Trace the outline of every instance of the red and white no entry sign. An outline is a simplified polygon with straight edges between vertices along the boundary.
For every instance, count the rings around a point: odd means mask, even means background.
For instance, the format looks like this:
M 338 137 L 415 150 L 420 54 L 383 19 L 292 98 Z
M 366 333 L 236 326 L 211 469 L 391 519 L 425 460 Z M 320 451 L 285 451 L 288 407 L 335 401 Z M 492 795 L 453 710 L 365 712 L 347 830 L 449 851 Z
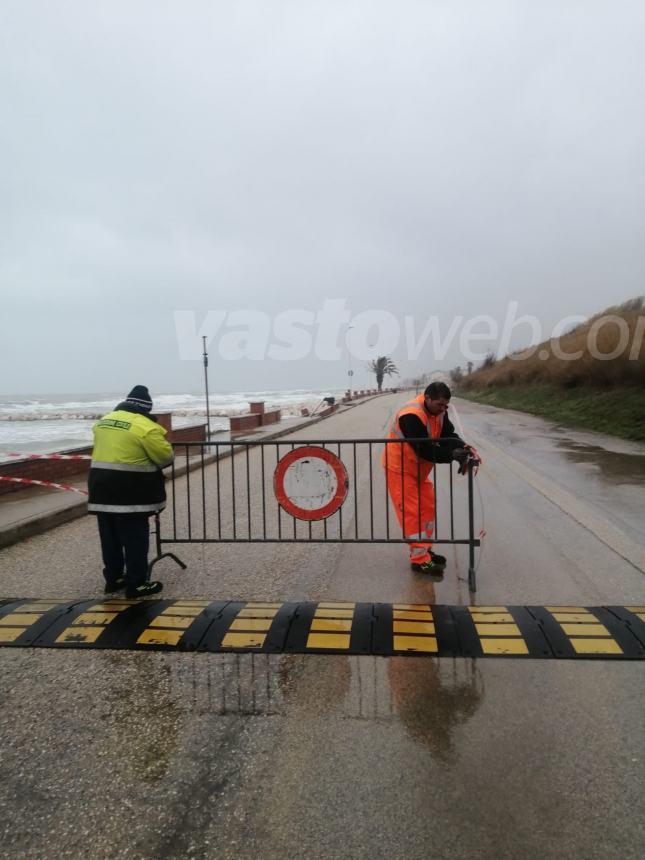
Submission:
M 342 505 L 347 495 L 349 482 L 346 469 L 338 457 L 326 449 L 315 446 L 302 446 L 291 451 L 278 462 L 274 475 L 274 491 L 280 506 L 289 514 L 301 520 L 312 521 L 325 519 L 337 511 Z

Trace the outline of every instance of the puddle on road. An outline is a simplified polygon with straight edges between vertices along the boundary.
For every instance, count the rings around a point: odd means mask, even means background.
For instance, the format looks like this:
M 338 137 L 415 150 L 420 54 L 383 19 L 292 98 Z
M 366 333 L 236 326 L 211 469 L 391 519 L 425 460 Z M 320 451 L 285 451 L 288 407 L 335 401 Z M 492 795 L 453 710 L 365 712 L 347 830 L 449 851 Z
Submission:
M 579 443 L 567 438 L 553 440 L 558 450 L 566 456 L 571 462 L 595 467 L 596 474 L 612 485 L 620 484 L 645 485 L 645 455 L 640 455 L 608 450 L 600 446 Z
M 170 677 L 174 701 L 188 713 L 243 717 L 296 718 L 303 723 L 336 719 L 400 726 L 412 740 L 427 749 L 434 758 L 445 763 L 456 758 L 455 731 L 474 715 L 484 700 L 484 683 L 476 661 L 463 659 L 450 661 L 427 658 L 326 655 L 232 654 L 214 655 L 214 659 L 198 660 L 193 655 L 170 663 Z

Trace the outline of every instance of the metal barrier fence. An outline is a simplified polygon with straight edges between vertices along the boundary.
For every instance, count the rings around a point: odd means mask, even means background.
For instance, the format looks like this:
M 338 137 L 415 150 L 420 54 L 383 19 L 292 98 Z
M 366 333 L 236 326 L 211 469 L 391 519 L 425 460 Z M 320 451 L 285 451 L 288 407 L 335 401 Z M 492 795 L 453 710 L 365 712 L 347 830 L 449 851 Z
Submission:
M 475 535 L 473 493 L 475 460 L 466 464 L 465 477 L 457 476 L 457 463 L 436 464 L 427 479 L 432 484 L 435 503 L 432 519 L 428 523 L 428 493 L 415 490 L 424 483 L 423 461 L 417 459 L 417 474 L 392 472 L 391 461 L 397 461 L 393 447 L 431 440 L 386 440 L 380 439 L 334 440 L 190 442 L 175 444 L 175 460 L 170 469 L 167 484 L 169 500 L 165 513 L 155 518 L 157 555 L 150 567 L 166 556 L 185 566 L 173 553 L 163 552 L 163 545 L 189 543 L 410 543 L 430 532 L 433 545 L 464 545 L 469 547 L 469 586 L 475 591 L 475 549 L 481 542 Z M 440 460 L 442 447 L 454 445 L 449 439 L 431 441 Z M 388 495 L 388 473 L 391 493 L 399 497 L 399 515 Z

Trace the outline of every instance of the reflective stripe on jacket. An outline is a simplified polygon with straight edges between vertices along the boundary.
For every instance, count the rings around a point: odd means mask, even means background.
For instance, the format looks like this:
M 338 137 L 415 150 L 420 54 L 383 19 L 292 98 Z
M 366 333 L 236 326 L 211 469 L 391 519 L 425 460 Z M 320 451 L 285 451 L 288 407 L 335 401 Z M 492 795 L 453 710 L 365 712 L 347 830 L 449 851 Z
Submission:
M 152 513 L 165 507 L 166 496 L 161 468 L 173 461 L 173 448 L 166 439 L 166 430 L 145 415 L 120 409 L 107 414 L 93 426 L 94 445 L 88 483 L 89 496 L 88 511 L 94 513 Z
M 385 444 L 381 460 L 383 467 L 396 472 L 405 472 L 422 480 L 426 479 L 432 470 L 433 463 L 419 458 L 411 445 L 405 443 L 401 444 Z M 413 414 L 421 420 L 425 426 L 428 438 L 436 439 L 440 438 L 444 415 L 436 416 L 429 415 L 424 406 L 425 394 L 420 394 L 401 408 L 397 413 L 390 428 L 388 439 L 404 439 L 405 437 L 400 428 L 399 419 L 406 414 Z

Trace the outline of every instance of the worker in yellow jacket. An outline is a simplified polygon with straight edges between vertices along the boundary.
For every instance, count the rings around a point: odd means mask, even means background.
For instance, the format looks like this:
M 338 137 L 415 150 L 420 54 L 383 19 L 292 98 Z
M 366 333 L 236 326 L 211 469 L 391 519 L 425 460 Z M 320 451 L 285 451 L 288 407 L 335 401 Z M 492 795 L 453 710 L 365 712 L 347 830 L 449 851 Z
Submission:
M 125 589 L 127 598 L 144 597 L 162 591 L 162 583 L 148 580 L 149 517 L 165 507 L 166 498 L 162 468 L 173 461 L 173 449 L 165 437 L 167 432 L 150 417 L 153 404 L 147 387 L 138 384 L 115 409 L 97 422 L 93 427 L 94 445 L 88 483 L 89 496 L 88 511 L 97 515 L 104 569 L 105 594 Z

